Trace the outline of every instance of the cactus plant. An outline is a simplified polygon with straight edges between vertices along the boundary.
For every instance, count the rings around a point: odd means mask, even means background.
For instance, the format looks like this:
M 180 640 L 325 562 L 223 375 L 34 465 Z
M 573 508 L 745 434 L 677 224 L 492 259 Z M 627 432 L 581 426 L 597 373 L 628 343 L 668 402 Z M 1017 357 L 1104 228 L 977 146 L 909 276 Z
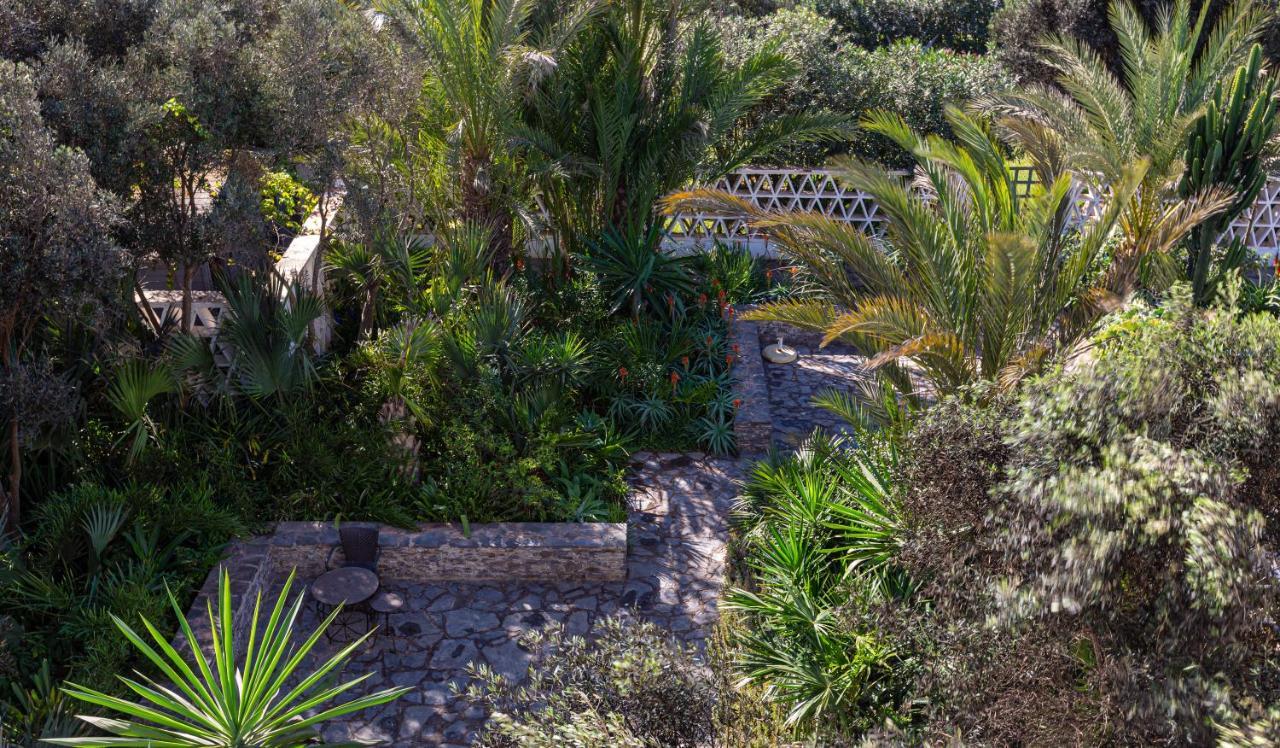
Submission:
M 1244 264 L 1248 255 L 1241 241 L 1232 242 L 1225 247 L 1213 273 L 1215 245 L 1226 230 L 1256 199 L 1267 179 L 1264 160 L 1276 134 L 1276 77 L 1263 69 L 1262 46 L 1255 44 L 1246 63 L 1239 68 L 1231 79 L 1218 82 L 1203 114 L 1190 131 L 1185 157 L 1186 169 L 1178 191 L 1185 198 L 1215 186 L 1233 190 L 1235 198 L 1228 208 L 1195 228 L 1188 239 L 1186 268 L 1197 303 L 1208 303 L 1221 275 Z

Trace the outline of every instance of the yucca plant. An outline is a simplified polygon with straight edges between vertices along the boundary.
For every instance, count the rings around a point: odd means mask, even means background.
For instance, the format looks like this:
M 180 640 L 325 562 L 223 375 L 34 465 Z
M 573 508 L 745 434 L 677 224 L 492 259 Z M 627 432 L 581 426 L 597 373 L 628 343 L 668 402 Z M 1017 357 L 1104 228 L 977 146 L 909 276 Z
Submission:
M 202 646 L 171 592 L 169 599 L 194 660 L 194 667 L 153 623 L 142 618 L 146 638 L 113 614 L 112 621 L 129 642 L 164 676 L 161 681 L 139 674 L 137 678 L 119 677 L 134 697 L 120 698 L 70 683 L 62 689 L 67 695 L 124 718 L 80 715 L 80 719 L 111 737 L 52 738 L 48 743 L 77 746 L 133 746 L 139 748 L 202 746 L 242 746 L 246 748 L 294 748 L 316 738 L 316 725 L 341 716 L 391 702 L 410 689 L 387 689 L 333 706 L 325 706 L 369 678 L 371 673 L 337 685 L 323 685 L 323 679 L 343 665 L 370 634 L 359 637 L 304 676 L 301 665 L 340 610 L 336 608 L 299 647 L 291 642 L 305 596 L 298 595 L 288 604 L 294 577 L 291 573 L 265 622 L 261 623 L 262 594 L 257 595 L 247 641 L 240 652 L 234 633 L 230 577 L 224 569 L 220 579 L 217 613 L 211 600 L 208 607 L 213 663 L 204 658 Z M 299 676 L 296 686 L 288 683 Z
M 694 290 L 694 281 L 688 269 L 690 264 L 688 258 L 677 257 L 661 248 L 662 232 L 658 225 L 651 225 L 634 233 L 624 233 L 611 229 L 597 242 L 591 242 L 586 253 L 587 266 L 600 276 L 603 287 L 609 292 L 613 313 L 621 311 L 637 319 L 642 311 L 664 312 L 674 299 L 683 297 Z
M 824 344 L 840 339 L 872 354 L 869 364 L 907 393 L 913 385 L 899 364 L 910 360 L 934 394 L 944 395 L 979 379 L 997 380 L 1009 386 L 1036 369 L 1051 353 L 1071 347 L 1085 335 L 1114 296 L 1095 280 L 1109 236 L 1146 169 L 1139 162 L 1112 186 L 1115 198 L 1099 216 L 1076 232 L 1067 230 L 1075 199 L 1070 174 L 1046 154 L 1030 154 L 1043 179 L 1026 194 L 1020 194 L 1008 149 L 989 122 L 951 108 L 946 113 L 958 142 L 914 133 L 900 117 L 883 111 L 870 114 L 863 126 L 896 142 L 913 155 L 918 165 L 914 183 L 878 165 L 857 159 L 840 159 L 834 168 L 842 182 L 871 196 L 884 220 L 882 237 L 872 236 L 851 225 L 817 213 L 770 213 L 724 193 L 701 189 L 675 195 L 670 204 L 684 208 L 741 215 L 772 235 L 782 253 L 808 276 L 815 295 L 763 304 L 744 318 L 784 322 L 825 333 Z
M 1123 293 L 1143 282 L 1160 288 L 1177 277 L 1173 253 L 1192 229 L 1229 207 L 1236 184 L 1225 188 L 1211 181 L 1180 193 L 1178 188 L 1188 165 L 1184 160 L 1188 138 L 1219 84 L 1227 80 L 1248 58 L 1251 46 L 1261 33 L 1268 14 L 1255 0 L 1237 0 L 1221 13 L 1212 31 L 1205 28 L 1210 3 L 1202 3 L 1199 15 L 1192 16 L 1190 0 L 1179 0 L 1162 10 L 1153 30 L 1129 0 L 1114 0 L 1109 9 L 1110 25 L 1117 38 L 1124 76 L 1116 77 L 1097 50 L 1072 37 L 1050 36 L 1041 43 L 1044 61 L 1057 71 L 1057 87 L 1035 86 L 993 97 L 980 105 L 998 117 L 1020 148 L 1030 153 L 1051 153 L 1069 165 L 1094 190 L 1101 193 L 1122 180 L 1132 164 L 1142 160 L 1148 165 L 1137 190 L 1125 202 L 1120 225 L 1123 239 L 1114 250 L 1107 285 Z
M 1276 75 L 1263 72 L 1262 46 L 1254 44 L 1247 62 L 1239 68 L 1230 80 L 1217 82 L 1203 115 L 1192 128 L 1186 147 L 1186 170 L 1179 188 L 1179 196 L 1188 198 L 1207 189 L 1217 187 L 1233 191 L 1233 201 L 1227 209 L 1195 227 L 1188 238 L 1186 270 L 1196 303 L 1204 305 L 1211 301 L 1223 273 L 1242 268 L 1248 257 L 1248 250 L 1241 241 L 1229 242 L 1213 274 L 1214 248 L 1233 221 L 1252 205 L 1268 179 L 1265 160 L 1276 147 Z

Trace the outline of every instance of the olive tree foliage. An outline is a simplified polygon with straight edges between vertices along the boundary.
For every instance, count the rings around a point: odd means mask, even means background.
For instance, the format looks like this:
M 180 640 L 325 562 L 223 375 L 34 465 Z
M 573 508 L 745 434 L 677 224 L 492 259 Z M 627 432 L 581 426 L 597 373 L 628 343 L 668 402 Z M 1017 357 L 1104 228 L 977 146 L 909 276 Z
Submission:
M 127 266 L 124 254 L 111 238 L 118 219 L 118 201 L 94 183 L 85 154 L 58 145 L 52 132 L 42 124 L 33 73 L 26 65 L 0 62 L 0 389 L 0 401 L 9 406 L 3 415 L 9 460 L 6 494 L 10 522 L 20 518 L 21 450 L 33 416 L 49 406 L 30 394 L 41 390 L 32 384 L 30 363 L 29 345 L 41 320 L 48 315 L 84 315 L 109 300 Z M 66 399 L 62 387 L 45 390 L 55 404 Z
M 915 465 L 906 507 L 914 525 L 903 560 L 933 606 L 895 622 L 925 652 L 921 692 L 932 703 L 931 731 L 1001 743 L 1151 744 L 1173 742 L 1201 745 L 1248 736 L 1256 746 L 1280 740 L 1276 711 L 1280 658 L 1274 619 L 1280 589 L 1275 567 L 1280 525 L 1280 323 L 1270 315 L 1239 317 L 1231 304 L 1207 311 L 1194 309 L 1189 288 L 1178 286 L 1163 317 L 1125 328 L 1100 345 L 1092 361 L 1030 382 L 1021 394 L 983 412 L 954 400 L 931 413 L 912 436 Z
M 257 50 L 263 67 L 272 72 L 264 82 L 264 92 L 272 104 L 272 145 L 302 165 L 319 202 L 321 245 L 318 251 L 323 252 L 333 202 L 330 197 L 339 188 L 350 143 L 348 137 L 350 120 L 370 106 L 380 85 L 384 46 L 379 43 L 373 23 L 356 9 L 337 0 L 293 0 L 284 6 L 278 23 Z M 319 293 L 321 289 L 313 285 L 312 293 Z M 321 282 L 318 274 L 313 283 Z
M 130 210 L 136 244 L 178 270 L 183 299 L 182 328 L 189 333 L 192 323 L 191 304 L 193 279 L 201 266 L 216 256 L 217 241 L 208 224 L 207 197 L 216 189 L 218 180 L 236 165 L 238 153 L 265 138 L 269 116 L 261 90 L 261 74 L 253 63 L 247 32 L 229 9 L 207 0 L 195 2 L 163 0 L 143 42 L 131 50 L 128 63 L 143 85 L 149 113 L 141 126 L 143 155 L 136 178 L 138 198 Z
M 15 61 L 31 60 L 43 54 L 50 45 L 78 40 L 84 43 L 94 58 L 122 57 L 128 49 L 141 40 L 161 0 L 7 0 L 0 4 L 0 56 Z

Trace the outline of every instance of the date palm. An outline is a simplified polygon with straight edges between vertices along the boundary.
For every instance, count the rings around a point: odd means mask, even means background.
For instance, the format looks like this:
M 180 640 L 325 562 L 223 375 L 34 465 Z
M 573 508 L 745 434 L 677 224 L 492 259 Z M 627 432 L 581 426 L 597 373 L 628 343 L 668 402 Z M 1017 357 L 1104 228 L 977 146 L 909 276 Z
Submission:
M 880 111 L 869 116 L 863 126 L 900 144 L 918 163 L 914 182 L 869 162 L 849 158 L 836 162 L 836 174 L 850 187 L 868 193 L 884 219 L 882 236 L 872 236 L 853 226 L 816 213 L 769 213 L 723 193 L 699 189 L 672 197 L 672 207 L 745 216 L 756 227 L 769 232 L 784 255 L 806 271 L 818 293 L 809 297 L 766 304 L 746 316 L 750 319 L 780 321 L 825 333 L 824 344 L 841 339 L 873 354 L 869 364 L 906 392 L 911 387 L 899 364 L 912 361 L 935 394 L 946 394 L 977 380 L 993 380 L 1009 385 L 1037 369 L 1049 354 L 1075 345 L 1114 296 L 1095 280 L 1107 241 L 1146 170 L 1143 161 L 1124 169 L 1112 188 L 1113 199 L 1098 216 L 1076 231 L 1069 228 L 1076 195 L 1063 161 L 1053 153 L 1029 154 L 1041 182 L 1020 195 L 1008 150 L 989 122 L 951 108 L 946 113 L 958 142 L 914 133 L 900 117 Z
M 1031 153 L 1049 148 L 1061 151 L 1082 179 L 1099 191 L 1122 178 L 1125 168 L 1143 158 L 1149 165 L 1137 191 L 1124 207 L 1120 223 L 1124 240 L 1115 250 L 1109 284 L 1118 291 L 1133 288 L 1143 270 L 1156 285 L 1169 280 L 1177 269 L 1170 254 L 1196 225 L 1231 205 L 1225 189 L 1212 187 L 1177 195 L 1186 167 L 1184 156 L 1190 131 L 1203 114 L 1216 86 L 1247 61 L 1251 45 L 1261 34 L 1267 15 L 1254 0 L 1238 0 L 1222 13 L 1215 27 L 1206 33 L 1206 15 L 1211 3 L 1202 3 L 1201 13 L 1192 17 L 1189 0 L 1178 0 L 1160 14 L 1153 30 L 1128 0 L 1115 0 L 1109 10 L 1110 25 L 1117 37 L 1124 75 L 1117 78 L 1098 52 L 1079 40 L 1064 36 L 1050 36 L 1041 43 L 1045 62 L 1057 70 L 1057 87 L 1033 86 L 1012 93 L 994 96 L 978 105 L 1006 125 L 1016 144 Z
M 763 101 L 786 84 L 795 71 L 788 58 L 773 48 L 763 48 L 738 67 L 727 62 L 718 36 L 708 21 L 694 17 L 688 4 L 672 0 L 617 0 L 563 51 L 555 71 L 535 87 L 518 140 L 529 150 L 531 167 L 539 182 L 543 204 L 557 239 L 578 251 L 610 229 L 635 240 L 645 235 L 656 219 L 654 207 L 662 197 L 694 180 L 711 181 L 785 144 L 838 136 L 845 129 L 846 117 L 797 113 L 755 123 L 752 118 Z
M 516 123 L 531 82 L 555 69 L 557 52 L 596 12 L 590 0 L 577 3 L 551 23 L 539 24 L 532 22 L 539 0 L 380 0 L 375 4 L 403 30 L 429 66 L 423 94 L 449 126 L 439 131 L 424 130 L 420 135 L 435 141 L 453 156 L 462 219 L 489 226 L 493 232 L 496 266 L 505 267 L 510 252 L 513 209 L 510 188 L 519 164 L 513 162 L 507 145 L 510 128 Z

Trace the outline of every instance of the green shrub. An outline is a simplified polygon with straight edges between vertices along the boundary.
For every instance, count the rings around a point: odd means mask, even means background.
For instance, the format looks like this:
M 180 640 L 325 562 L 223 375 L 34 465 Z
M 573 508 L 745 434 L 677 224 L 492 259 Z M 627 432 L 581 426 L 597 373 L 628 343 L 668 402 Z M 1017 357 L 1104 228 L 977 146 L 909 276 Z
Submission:
M 693 648 L 679 643 L 653 623 L 607 618 L 597 623 L 591 639 L 567 635 L 557 624 L 530 634 L 522 641 L 532 654 L 527 683 L 520 685 L 484 665 L 470 667 L 476 682 L 467 690 L 471 699 L 495 711 L 491 723 L 477 743 L 492 748 L 551 748 L 565 745 L 692 748 L 707 745 L 715 733 L 714 710 L 717 699 L 715 680 Z
M 794 61 L 800 73 L 771 103 L 761 122 L 779 114 L 804 109 L 846 113 L 857 119 L 879 108 L 901 114 L 913 128 L 927 133 L 950 134 L 950 128 L 943 114 L 948 103 L 962 104 L 973 97 L 1005 89 L 1011 81 L 998 62 L 991 57 L 930 48 L 915 40 L 903 40 L 871 51 L 853 44 L 830 20 L 802 7 L 755 19 L 727 19 L 730 29 L 725 34 L 727 55 L 736 59 L 766 43 L 774 43 Z M 858 130 L 850 139 L 835 143 L 794 145 L 771 156 L 770 163 L 789 166 L 821 166 L 832 155 L 847 153 L 875 159 L 892 166 L 909 167 L 910 159 L 886 139 Z
M 1135 326 L 1095 351 L 1093 360 L 1030 382 L 1015 401 L 982 416 L 960 403 L 929 415 L 909 476 L 939 471 L 938 478 L 911 487 L 906 507 L 930 531 L 909 541 L 903 560 L 932 606 L 894 619 L 920 650 L 931 652 L 918 696 L 931 704 L 930 736 L 980 735 L 994 743 L 1210 743 L 1231 733 L 1276 736 L 1273 706 L 1280 695 L 1280 663 L 1272 614 L 1278 601 L 1274 563 L 1280 507 L 1280 322 L 1269 315 L 1238 316 L 1232 308 L 1196 312 L 1185 286 L 1175 290 L 1159 323 Z M 957 445 L 948 453 L 934 450 L 940 442 Z
M 914 39 L 930 47 L 941 47 L 959 51 L 982 53 L 987 49 L 988 28 L 993 15 L 1001 6 L 1000 0 L 816 0 L 815 7 L 818 12 L 833 19 L 838 27 L 854 43 L 868 49 L 874 49 L 906 39 Z
M 287 172 L 270 172 L 263 177 L 260 188 L 262 216 L 280 231 L 293 235 L 298 234 L 307 219 L 318 203 L 316 196 L 303 184 Z

